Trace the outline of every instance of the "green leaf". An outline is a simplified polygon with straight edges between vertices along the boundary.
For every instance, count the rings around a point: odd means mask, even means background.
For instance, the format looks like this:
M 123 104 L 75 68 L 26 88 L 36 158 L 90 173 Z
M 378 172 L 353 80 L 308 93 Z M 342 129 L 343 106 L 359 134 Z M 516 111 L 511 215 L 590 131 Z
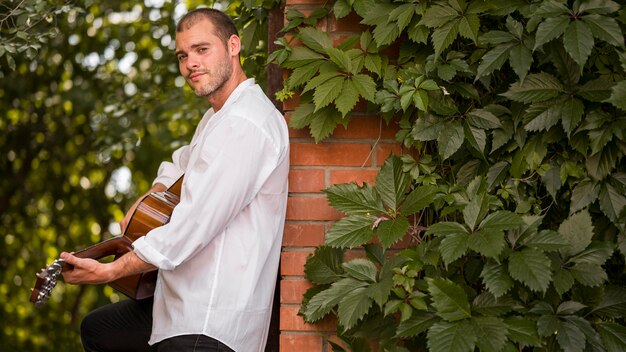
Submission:
M 415 314 L 407 320 L 400 323 L 396 331 L 396 337 L 410 337 L 415 336 L 429 329 L 432 325 L 441 319 L 435 315 L 429 312 L 420 312 Z
M 478 33 L 480 25 L 480 21 L 478 16 L 474 14 L 465 13 L 462 17 L 458 19 L 458 25 L 459 35 L 465 38 L 471 39 L 475 44 L 477 41 Z
M 489 209 L 489 200 L 487 196 L 483 195 L 478 195 L 473 198 L 464 208 L 462 212 L 465 223 L 472 232 L 478 223 L 480 221 L 484 218 L 487 213 Z
M 426 278 L 428 289 L 433 301 L 432 305 L 436 310 L 436 314 L 446 320 L 451 322 L 467 318 L 471 316 L 470 306 L 465 292 L 460 286 L 448 279 L 442 278 Z
M 624 197 L 620 191 L 619 191 L 609 183 L 604 183 L 601 188 L 599 197 L 600 201 L 599 200 L 600 207 L 603 212 L 611 221 L 616 222 L 618 219 L 619 215 L 623 210 L 626 205 L 626 197 Z
M 377 176 L 376 181 L 376 188 L 385 205 L 391 209 L 396 210 L 404 199 L 404 194 L 410 182 L 410 179 L 407 174 L 402 171 L 403 162 L 396 156 L 392 155 L 385 160 L 385 162 Z
M 494 231 L 498 231 L 514 229 L 522 225 L 523 222 L 519 215 L 516 214 L 509 211 L 496 211 L 485 218 L 480 225 L 479 228 L 483 230 Z
M 336 18 L 340 19 L 346 16 L 350 13 L 352 9 L 350 5 L 344 0 L 336 0 L 333 6 L 333 12 Z
M 331 229 L 326 235 L 326 244 L 338 248 L 355 247 L 363 244 L 367 242 L 372 238 L 373 234 L 372 226 L 376 217 L 371 216 L 357 215 L 352 215 L 343 218 L 336 222 Z
M 506 44 L 502 44 L 495 47 L 486 53 L 482 58 L 477 70 L 475 81 L 482 77 L 486 76 L 490 74 L 495 70 L 499 70 L 509 57 L 513 43 L 508 43 Z
M 560 347 L 565 351 L 572 352 L 583 352 L 585 345 L 585 336 L 579 328 L 574 324 L 566 320 L 567 321 L 560 322 L 557 330 L 556 337 Z
M 308 257 L 304 269 L 305 277 L 312 282 L 319 285 L 330 284 L 340 279 L 343 272 L 341 265 L 343 258 L 343 251 L 326 246 L 319 246 L 315 251 L 313 255 Z
M 622 32 L 616 20 L 609 17 L 596 14 L 592 14 L 582 17 L 583 22 L 587 24 L 593 35 L 593 36 L 610 44 L 615 46 L 622 47 L 624 46 L 624 36 L 620 34 Z
M 575 280 L 585 286 L 596 287 L 604 283 L 608 278 L 606 271 L 600 265 L 584 263 L 573 265 L 570 271 Z
M 616 12 L 620 10 L 620 5 L 614 1 L 608 0 L 588 0 L 581 3 L 578 11 L 579 13 L 586 12 L 597 14 L 608 14 Z
M 538 292 L 545 292 L 550 284 L 552 277 L 552 273 L 550 267 L 550 260 L 544 253 L 534 249 L 527 248 L 517 252 L 513 252 L 509 257 L 509 263 L 508 267 L 511 277 L 523 283 L 532 290 Z
M 302 91 L 302 93 L 304 93 L 311 90 L 317 89 L 321 84 L 325 83 L 334 78 L 341 78 L 341 73 L 340 73 L 336 71 L 333 71 L 329 72 L 323 72 L 309 81 L 307 83 Z
M 555 289 L 559 295 L 563 295 L 563 294 L 571 289 L 574 283 L 574 277 L 568 269 L 562 268 L 558 268 L 555 272 L 553 276 L 553 284 Z
M 617 162 L 619 152 L 615 144 L 608 144 L 603 150 L 588 157 L 585 163 L 585 166 L 590 176 L 595 180 L 602 180 L 611 173 Z
M 406 216 L 411 215 L 421 210 L 431 204 L 437 190 L 436 186 L 419 186 L 412 191 L 406 198 L 402 204 L 400 208 L 400 213 Z
M 357 258 L 347 262 L 343 263 L 342 266 L 346 274 L 360 281 L 376 282 L 377 273 L 378 271 L 375 265 L 369 260 L 362 258 Z
M 563 42 L 565 49 L 575 62 L 577 62 L 580 67 L 583 67 L 591 53 L 594 43 L 593 35 L 588 25 L 582 21 L 573 21 L 568 27 L 563 36 Z
M 310 131 L 315 140 L 316 143 L 330 135 L 335 129 L 337 125 L 341 119 L 340 113 L 333 108 L 326 107 L 319 110 L 315 111 L 311 117 L 310 127 Z
M 358 101 L 360 96 L 356 86 L 351 78 L 344 80 L 341 94 L 337 97 L 335 101 L 335 105 L 339 111 L 344 116 L 351 112 Z
M 328 34 L 316 28 L 312 27 L 300 27 L 299 34 L 300 38 L 304 45 L 310 48 L 319 53 L 326 54 L 326 50 L 332 48 L 333 46 L 332 40 Z
M 470 322 L 466 320 L 454 322 L 439 322 L 433 325 L 429 330 L 427 336 L 429 352 L 470 352 L 474 350 L 477 338 L 477 336 Z
M 536 324 L 534 321 L 526 319 L 525 317 L 515 316 L 504 319 L 507 327 L 509 332 L 509 336 L 510 340 L 523 346 L 541 346 L 541 341 L 538 335 L 537 336 Z
M 430 225 L 427 231 L 427 234 L 435 234 L 436 236 L 443 237 L 454 234 L 462 234 L 469 235 L 469 233 L 465 226 L 459 223 L 455 222 L 440 222 Z
M 612 93 L 608 101 L 615 106 L 624 111 L 626 111 L 626 80 L 624 80 L 619 82 L 612 87 Z
M 349 329 L 355 326 L 359 320 L 360 320 L 366 315 L 373 303 L 373 300 L 367 296 L 365 287 L 358 287 L 346 294 L 344 298 L 338 303 L 338 310 L 337 312 L 339 324 L 345 329 Z
M 297 68 L 293 70 L 289 77 L 287 81 L 287 86 L 291 88 L 296 88 L 308 82 L 312 78 L 313 78 L 318 71 L 323 61 L 319 60 Z
M 366 283 L 350 278 L 345 278 L 332 284 L 330 288 L 320 292 L 310 299 L 304 312 L 304 317 L 307 322 L 316 322 L 325 316 L 350 293 L 359 288 L 364 289 Z
M 469 248 L 489 258 L 497 258 L 504 248 L 505 244 L 504 232 L 500 230 L 492 230 L 482 229 L 470 235 L 467 241 Z
M 355 183 L 347 183 L 345 184 L 336 184 L 324 190 L 331 206 L 332 206 L 343 212 L 350 214 L 361 214 L 363 215 L 371 213 L 376 214 L 386 212 L 382 203 L 382 199 L 371 185 L 365 184 L 361 187 Z
M 626 288 L 619 286 L 607 286 L 604 290 L 604 294 L 602 300 L 598 305 L 594 307 L 590 314 L 595 314 L 603 317 L 614 318 L 621 318 L 626 317 Z
M 491 112 L 487 110 L 483 109 L 474 109 L 467 113 L 468 117 L 467 120 L 472 126 L 484 129 L 489 129 L 502 128 L 503 126 L 501 122 L 497 116 Z
M 480 294 L 476 297 L 472 303 L 473 312 L 474 311 L 486 316 L 498 316 L 503 315 L 513 310 L 518 303 L 512 298 L 508 296 L 504 296 L 497 299 L 491 292 L 485 291 Z
M 591 217 L 587 211 L 584 210 L 580 212 L 572 215 L 561 224 L 558 231 L 569 244 L 566 248 L 561 250 L 561 252 L 564 256 L 569 257 L 577 254 L 584 250 L 589 245 L 594 234 L 594 230 Z
M 468 240 L 469 238 L 467 234 L 457 233 L 453 233 L 455 234 L 450 234 L 443 238 L 439 246 L 443 261 L 447 265 L 445 266 L 449 265 L 457 259 L 464 255 L 468 249 Z
M 560 303 L 556 310 L 556 314 L 561 316 L 566 315 L 572 315 L 581 310 L 587 307 L 587 306 L 579 302 L 573 301 L 567 301 Z
M 321 84 L 315 88 L 314 96 L 314 100 L 316 111 L 326 106 L 336 99 L 342 92 L 342 90 L 344 79 L 343 77 L 335 77 Z
M 524 238 L 521 243 L 526 246 L 533 248 L 539 249 L 545 251 L 551 251 L 558 250 L 567 246 L 568 243 L 558 232 L 549 230 L 542 230 L 542 231 L 534 233 Z
M 508 330 L 502 319 L 494 317 L 472 317 L 471 321 L 474 327 L 474 330 L 478 337 L 476 343 L 480 350 L 486 352 L 498 352 L 502 350 L 507 340 Z
M 568 16 L 560 16 L 556 17 L 548 18 L 539 24 L 536 32 L 535 43 L 533 50 L 535 50 L 543 45 L 548 42 L 556 38 L 561 36 L 566 30 L 570 24 L 570 20 Z
M 397 218 L 389 220 L 382 221 L 378 226 L 376 232 L 384 249 L 388 248 L 403 237 L 407 232 L 409 225 L 409 223 L 406 217 L 397 217 Z
M 597 184 L 587 181 L 582 181 L 575 186 L 572 192 L 570 203 L 570 215 L 588 206 L 597 200 L 599 195 L 599 188 Z
M 431 35 L 431 39 L 433 43 L 436 55 L 438 56 L 444 50 L 449 46 L 450 46 L 459 33 L 458 26 L 459 28 L 459 22 L 455 21 L 451 21 L 441 27 L 435 29 Z
M 440 133 L 437 139 L 439 149 L 439 153 L 444 161 L 445 160 L 452 156 L 461 146 L 464 140 L 464 133 L 462 124 L 458 121 L 453 121 L 445 124 L 443 129 Z
M 369 101 L 374 102 L 375 98 L 376 90 L 376 85 L 373 79 L 369 76 L 365 74 L 357 74 L 350 77 L 350 79 L 356 88 L 360 95 L 364 98 Z
M 532 74 L 528 75 L 524 81 L 519 82 L 512 84 L 507 92 L 502 94 L 504 96 L 515 101 L 525 103 L 530 103 L 539 102 L 554 98 L 563 91 L 563 86 L 557 78 L 549 74 L 541 72 L 543 73 Z
M 523 81 L 528 73 L 530 69 L 533 62 L 533 56 L 531 50 L 524 45 L 520 44 L 513 47 L 510 51 L 509 61 L 510 65 L 518 76 L 521 81 Z
M 464 123 L 463 125 L 465 140 L 481 155 L 483 155 L 486 146 L 487 138 L 485 130 L 471 126 L 467 123 Z
M 326 57 L 306 47 L 298 46 L 291 49 L 291 53 L 289 57 L 283 64 L 287 68 L 296 68 L 323 60 Z
M 556 199 L 558 190 L 560 189 L 562 185 L 560 175 L 560 169 L 557 165 L 553 165 L 553 166 L 549 168 L 541 178 L 542 181 L 546 188 L 546 189 L 553 199 Z
M 615 323 L 606 322 L 597 324 L 596 327 L 608 352 L 618 352 L 626 350 L 626 327 Z
M 584 113 L 585 108 L 583 102 L 575 98 L 571 98 L 564 101 L 560 112 L 561 114 L 561 119 L 564 129 L 568 136 L 577 128 L 581 120 Z
M 507 293 L 515 284 L 509 275 L 505 265 L 492 261 L 488 261 L 483 268 L 480 275 L 489 291 L 496 297 L 500 297 Z
M 338 67 L 346 72 L 352 73 L 352 63 L 350 58 L 346 52 L 342 50 L 335 48 L 326 48 L 326 54 L 328 54 L 331 61 L 337 65 Z
M 374 39 L 379 46 L 383 46 L 391 43 L 399 37 L 400 33 L 397 26 L 393 21 L 388 23 L 381 23 L 377 25 L 373 32 Z
M 560 100 L 556 101 L 550 101 L 532 105 L 526 113 L 531 116 L 536 114 L 536 116 L 524 126 L 525 130 L 530 132 L 541 131 L 546 131 L 558 123 L 564 114 L 563 113 L 563 107 Z
M 436 116 L 430 114 L 426 114 L 417 118 L 411 131 L 411 136 L 415 139 L 419 141 L 425 141 L 434 140 L 438 138 L 440 133 L 444 128 L 444 124 L 439 121 Z

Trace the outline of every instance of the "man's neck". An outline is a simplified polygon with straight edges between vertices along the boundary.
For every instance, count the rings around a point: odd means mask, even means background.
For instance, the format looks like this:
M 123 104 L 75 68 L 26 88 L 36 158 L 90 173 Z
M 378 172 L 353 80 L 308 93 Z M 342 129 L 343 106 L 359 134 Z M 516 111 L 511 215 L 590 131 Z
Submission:
M 243 82 L 247 79 L 245 73 L 241 70 L 234 70 L 233 75 L 220 89 L 216 91 L 212 94 L 206 97 L 215 112 L 219 111 L 223 106 L 234 90 Z

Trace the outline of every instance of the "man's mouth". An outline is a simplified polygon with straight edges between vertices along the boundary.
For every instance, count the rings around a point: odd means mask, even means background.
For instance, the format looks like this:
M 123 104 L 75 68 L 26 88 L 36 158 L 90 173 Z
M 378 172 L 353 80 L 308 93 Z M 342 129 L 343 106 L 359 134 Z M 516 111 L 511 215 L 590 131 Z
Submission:
M 202 75 L 206 74 L 208 72 L 202 71 L 195 71 L 197 72 L 193 72 L 188 75 L 188 79 L 194 81 L 198 81 Z

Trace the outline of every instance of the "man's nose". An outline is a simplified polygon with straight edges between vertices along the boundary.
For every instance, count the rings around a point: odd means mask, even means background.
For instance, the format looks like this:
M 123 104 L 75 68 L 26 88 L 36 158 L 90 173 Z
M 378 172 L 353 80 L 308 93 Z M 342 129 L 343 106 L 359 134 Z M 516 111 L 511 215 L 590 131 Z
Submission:
M 200 66 L 197 56 L 193 55 L 189 55 L 187 58 L 186 63 L 187 69 L 192 70 L 198 69 Z

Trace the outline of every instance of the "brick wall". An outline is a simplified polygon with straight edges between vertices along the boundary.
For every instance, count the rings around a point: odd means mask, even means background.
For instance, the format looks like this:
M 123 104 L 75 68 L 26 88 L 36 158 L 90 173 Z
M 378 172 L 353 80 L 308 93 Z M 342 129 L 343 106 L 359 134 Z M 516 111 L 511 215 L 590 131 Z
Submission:
M 331 227 L 332 223 L 341 217 L 340 213 L 330 206 L 321 190 L 334 184 L 355 181 L 359 183 L 365 182 L 373 184 L 378 170 L 390 153 L 397 153 L 401 150 L 394 138 L 397 128 L 392 124 L 388 127 L 383 120 L 377 116 L 363 112 L 355 113 L 347 129 L 340 126 L 330 138 L 316 144 L 311 137 L 308 130 L 290 130 L 291 146 L 291 169 L 289 179 L 289 195 L 281 261 L 280 302 L 280 331 L 279 346 L 281 352 L 313 352 L 330 351 L 330 347 L 324 344 L 324 337 L 332 337 L 335 330 L 335 320 L 327 319 L 313 325 L 305 324 L 302 318 L 297 315 L 303 294 L 312 284 L 303 278 L 303 269 L 307 256 L 313 252 L 315 247 L 323 243 L 325 232 Z M 338 41 L 353 33 L 359 33 L 363 28 L 358 24 L 359 18 L 349 16 L 338 21 L 333 18 L 319 22 L 318 26 Z M 284 11 L 295 8 L 306 14 L 328 2 L 317 0 L 287 0 Z M 284 103 L 283 107 L 287 120 L 298 103 L 297 97 Z

